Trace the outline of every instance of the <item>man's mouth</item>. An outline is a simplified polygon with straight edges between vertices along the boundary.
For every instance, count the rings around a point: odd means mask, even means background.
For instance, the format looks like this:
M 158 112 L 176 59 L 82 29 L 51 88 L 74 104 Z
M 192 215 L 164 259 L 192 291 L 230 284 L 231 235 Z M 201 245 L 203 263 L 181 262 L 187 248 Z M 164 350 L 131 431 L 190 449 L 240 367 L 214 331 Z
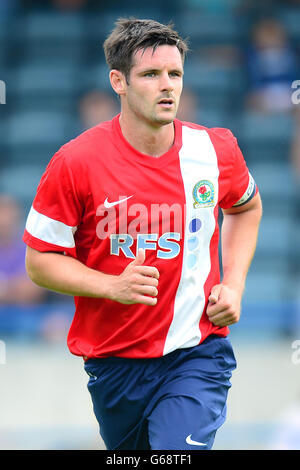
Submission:
M 159 99 L 158 104 L 161 106 L 165 108 L 169 108 L 173 106 L 174 102 L 174 100 L 170 98 L 164 98 L 160 100 Z

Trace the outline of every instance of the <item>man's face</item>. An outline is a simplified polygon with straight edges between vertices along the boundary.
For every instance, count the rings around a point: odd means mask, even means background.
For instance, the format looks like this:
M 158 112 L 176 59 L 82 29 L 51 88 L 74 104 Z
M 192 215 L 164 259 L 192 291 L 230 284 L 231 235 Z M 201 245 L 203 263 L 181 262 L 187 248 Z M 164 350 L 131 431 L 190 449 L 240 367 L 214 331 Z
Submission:
M 134 114 L 138 119 L 148 123 L 152 126 L 157 127 L 171 123 L 176 116 L 183 84 L 183 67 L 181 55 L 177 47 L 168 45 L 161 45 L 153 52 L 153 48 L 148 48 L 144 51 L 138 49 L 133 58 L 133 65 L 130 71 L 129 82 L 126 86 L 126 92 L 124 96 L 128 111 Z

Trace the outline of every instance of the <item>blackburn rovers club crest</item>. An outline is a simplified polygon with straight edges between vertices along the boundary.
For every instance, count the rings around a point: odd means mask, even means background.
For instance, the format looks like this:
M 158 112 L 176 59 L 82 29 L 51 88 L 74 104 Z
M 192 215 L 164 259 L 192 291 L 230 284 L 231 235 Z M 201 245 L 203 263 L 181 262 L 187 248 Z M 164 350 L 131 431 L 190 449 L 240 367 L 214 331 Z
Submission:
M 194 186 L 193 191 L 194 204 L 194 208 L 200 208 L 209 207 L 214 205 L 214 187 L 212 183 L 210 181 L 206 180 L 201 180 Z

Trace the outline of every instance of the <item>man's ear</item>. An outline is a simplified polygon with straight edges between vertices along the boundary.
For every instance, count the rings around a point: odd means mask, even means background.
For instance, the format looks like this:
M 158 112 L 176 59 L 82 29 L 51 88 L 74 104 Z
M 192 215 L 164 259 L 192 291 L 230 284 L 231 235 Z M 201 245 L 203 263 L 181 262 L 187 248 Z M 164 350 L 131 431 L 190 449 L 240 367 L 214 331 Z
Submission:
M 126 79 L 123 73 L 118 70 L 114 69 L 112 71 L 111 69 L 109 76 L 111 85 L 116 94 L 120 95 L 124 95 L 126 91 Z

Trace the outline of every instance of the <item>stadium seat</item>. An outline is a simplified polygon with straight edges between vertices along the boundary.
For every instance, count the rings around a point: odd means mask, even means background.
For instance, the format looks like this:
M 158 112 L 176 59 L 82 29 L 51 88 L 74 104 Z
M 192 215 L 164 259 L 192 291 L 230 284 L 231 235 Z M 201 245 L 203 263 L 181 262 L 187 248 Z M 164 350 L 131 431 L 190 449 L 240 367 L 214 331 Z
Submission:
M 293 223 L 290 214 L 280 212 L 276 214 L 272 214 L 265 212 L 262 218 L 260 226 L 259 234 L 256 251 L 257 255 L 282 256 L 288 257 L 291 253 L 292 248 L 291 244 L 293 227 Z
M 70 138 L 73 137 L 70 133 L 70 124 L 72 120 L 69 114 L 63 114 L 59 112 L 52 112 L 43 111 L 39 112 L 21 112 L 11 117 L 7 123 L 7 135 L 6 140 L 9 153 L 10 162 L 20 163 L 31 162 L 43 162 L 48 161 L 54 152 Z
M 46 164 L 38 164 L 34 165 L 24 162 L 23 165 L 10 166 L 2 169 L 0 173 L 0 191 L 15 197 L 20 203 L 27 214 L 35 194 L 38 184 L 42 175 L 46 168 Z
M 232 121 L 232 117 L 225 111 L 215 108 L 205 108 L 200 105 L 198 115 L 197 113 L 197 118 L 196 122 L 201 125 L 205 126 L 209 128 L 216 127 L 220 127 L 231 128 Z
M 30 40 L 43 41 L 44 39 L 56 41 L 56 40 L 67 41 L 81 40 L 85 35 L 85 31 L 84 16 L 75 11 L 58 11 L 60 10 L 33 11 L 29 11 L 24 17 L 22 22 L 23 24 L 23 33 L 25 38 Z
M 51 64 L 43 65 L 36 65 L 31 63 L 27 63 L 19 68 L 16 72 L 10 83 L 10 88 L 14 101 L 18 106 L 37 107 L 48 109 L 50 108 L 58 110 L 69 106 L 71 101 L 78 91 L 80 87 L 77 68 L 67 64 L 55 65 Z
M 285 257 L 266 256 L 262 257 L 256 254 L 253 261 L 247 276 L 246 285 L 243 297 L 243 303 L 262 301 L 268 301 L 270 302 L 281 301 L 285 298 L 290 277 L 289 262 Z
M 32 12 L 30 9 L 13 19 L 11 26 L 13 32 L 10 36 L 10 44 L 11 56 L 17 56 L 19 63 L 27 64 L 27 62 L 44 65 L 51 63 L 54 65 L 64 64 L 66 61 L 70 63 L 76 63 L 84 57 L 85 47 L 85 41 L 81 38 L 85 36 L 85 30 L 82 18 L 79 14 L 55 11 L 51 12 L 47 10 L 36 11 Z
M 51 64 L 54 68 L 62 64 L 68 63 L 76 65 L 81 63 L 84 59 L 86 50 L 86 43 L 80 41 L 72 43 L 67 41 L 64 43 L 58 40 L 54 41 L 53 40 L 41 41 L 38 40 L 25 43 L 24 45 L 22 59 L 23 63 L 29 62 L 38 65 L 46 65 Z
M 291 302 L 285 301 L 284 295 L 272 296 L 272 294 L 276 288 L 276 282 L 265 284 L 265 289 L 260 292 L 254 284 L 254 291 L 250 292 L 251 288 L 248 282 L 242 303 L 242 308 L 240 320 L 238 323 L 230 327 L 231 333 L 236 334 L 240 336 L 247 337 L 251 331 L 257 340 L 261 339 L 264 341 L 273 340 L 281 336 L 284 331 L 286 331 L 288 324 L 291 320 Z
M 14 145 L 30 143 L 55 142 L 64 138 L 67 120 L 67 116 L 60 113 L 49 112 L 45 111 L 46 112 L 21 112 L 16 115 L 11 117 L 8 122 L 8 126 L 7 130 L 8 134 L 8 141 L 10 145 Z
M 289 158 L 284 161 L 276 161 L 271 165 L 266 161 L 256 161 L 249 165 L 249 168 L 255 179 L 258 185 L 262 198 L 268 202 L 278 211 L 278 207 L 284 208 L 286 212 L 291 213 L 298 193 L 299 193 L 299 188 Z
M 1 43 L 0 52 L 0 79 L 2 79 L 2 71 L 5 66 L 7 57 L 7 52 L 8 48 L 7 43 L 7 36 L 6 29 L 0 24 L 0 45 Z
M 236 67 L 221 65 L 213 61 L 207 62 L 198 58 L 194 59 L 187 58 L 185 65 L 184 84 L 195 91 L 199 96 L 200 102 L 206 107 L 216 107 L 222 109 L 232 110 L 240 105 L 240 97 L 243 87 L 243 75 L 240 69 Z
M 285 28 L 287 32 L 289 37 L 298 45 L 300 44 L 300 30 L 299 26 L 300 22 L 300 15 L 299 6 L 292 7 L 286 6 L 284 9 L 283 7 L 277 16 L 279 20 Z
M 272 163 L 272 166 L 275 161 L 284 162 L 288 161 L 290 157 L 290 146 L 294 128 L 293 118 L 290 114 L 284 113 L 265 115 L 257 113 L 245 112 L 241 119 L 239 127 L 239 138 L 241 146 L 244 151 L 245 158 L 252 163 L 256 161 Z
M 248 111 L 244 113 L 243 122 L 243 135 L 250 141 L 258 142 L 267 140 L 268 141 L 272 140 L 279 141 L 287 139 L 290 137 L 293 126 L 293 117 L 288 113 L 283 113 L 265 114 Z
M 100 61 L 96 64 L 92 65 L 88 65 L 80 71 L 78 76 L 79 78 L 81 90 L 82 92 L 91 90 L 95 89 L 99 89 L 106 90 L 110 93 L 112 90 L 109 78 L 109 70 L 107 64 Z
M 187 9 L 183 12 L 181 12 L 176 24 L 178 30 L 183 37 L 188 37 L 192 48 L 198 47 L 204 45 L 235 45 L 239 44 L 243 31 L 241 18 L 238 20 L 233 14 L 222 14 L 206 13 L 198 9 Z

